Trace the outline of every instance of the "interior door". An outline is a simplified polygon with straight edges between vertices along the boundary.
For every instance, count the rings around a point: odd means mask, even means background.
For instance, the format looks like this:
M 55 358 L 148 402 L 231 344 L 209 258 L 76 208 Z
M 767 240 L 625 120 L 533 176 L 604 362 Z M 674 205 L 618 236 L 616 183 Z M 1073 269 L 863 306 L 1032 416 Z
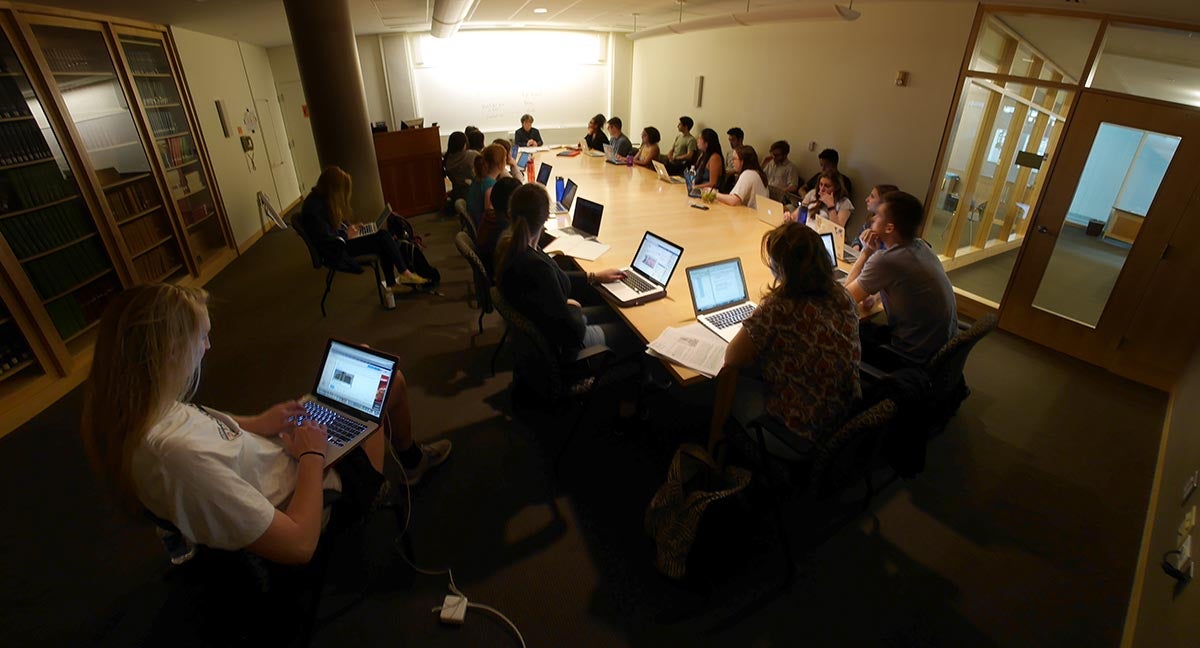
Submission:
M 1001 315 L 1001 325 L 1012 332 L 1122 374 L 1122 345 L 1135 317 L 1148 316 L 1140 306 L 1199 182 L 1194 169 L 1200 168 L 1200 111 L 1130 98 L 1085 92 L 1074 112 L 1041 205 L 1030 228 L 1029 238 L 1018 260 Z
M 306 113 L 306 102 L 300 81 L 290 81 L 278 85 L 280 92 L 280 106 L 283 114 L 284 124 L 289 137 L 289 146 L 291 150 L 301 195 L 305 194 L 316 182 L 321 170 L 309 119 Z

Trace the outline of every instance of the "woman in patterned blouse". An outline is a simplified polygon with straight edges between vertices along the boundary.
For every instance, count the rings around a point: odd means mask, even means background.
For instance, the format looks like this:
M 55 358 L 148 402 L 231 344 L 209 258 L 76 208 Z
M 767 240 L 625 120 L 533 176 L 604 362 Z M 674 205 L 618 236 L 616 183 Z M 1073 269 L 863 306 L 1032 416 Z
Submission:
M 765 412 L 781 422 L 802 441 L 798 445 L 822 443 L 851 414 L 855 401 L 860 397 L 859 364 L 861 355 L 857 307 L 843 287 L 834 280 L 831 261 L 818 234 L 806 226 L 790 221 L 763 235 L 762 255 L 776 281 L 726 349 L 725 366 L 743 370 L 733 399 L 732 414 L 743 425 Z M 788 460 L 802 457 L 779 442 L 767 446 L 772 453 Z M 749 379 L 748 369 L 752 367 L 760 380 Z

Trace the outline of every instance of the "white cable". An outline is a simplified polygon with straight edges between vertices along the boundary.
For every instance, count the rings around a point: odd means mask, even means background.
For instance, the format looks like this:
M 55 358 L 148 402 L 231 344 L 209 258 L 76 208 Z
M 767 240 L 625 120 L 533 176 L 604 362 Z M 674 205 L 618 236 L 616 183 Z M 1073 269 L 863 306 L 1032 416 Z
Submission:
M 468 601 L 467 607 L 479 609 L 491 613 L 506 623 L 516 636 L 523 648 L 528 647 L 522 634 L 514 622 L 497 609 L 487 605 L 469 602 L 469 598 L 457 587 L 453 576 L 452 569 L 448 567 L 443 570 L 433 570 L 420 567 L 410 561 L 403 551 L 399 551 L 399 555 L 406 564 L 418 573 L 431 576 L 447 575 L 449 583 L 449 588 L 452 593 Z M 390 417 L 385 413 L 384 420 L 385 443 L 390 454 L 400 470 L 405 483 L 406 505 L 405 511 L 406 515 L 404 526 L 396 540 L 402 539 L 409 529 L 411 522 L 411 488 L 407 485 L 408 480 L 406 471 L 391 441 L 391 426 Z M 442 605 L 432 608 L 433 614 L 441 611 Z

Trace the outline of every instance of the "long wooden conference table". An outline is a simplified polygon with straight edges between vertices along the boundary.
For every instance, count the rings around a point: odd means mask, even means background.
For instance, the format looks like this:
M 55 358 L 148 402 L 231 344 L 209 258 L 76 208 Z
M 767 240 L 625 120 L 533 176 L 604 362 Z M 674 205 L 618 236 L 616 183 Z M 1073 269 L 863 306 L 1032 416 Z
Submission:
M 553 192 L 555 175 L 572 180 L 578 185 L 577 196 L 602 204 L 604 209 L 598 240 L 612 247 L 595 261 L 574 260 L 583 271 L 629 266 L 647 230 L 683 248 L 684 252 L 668 284 L 666 297 L 640 306 L 613 308 L 642 340 L 648 343 L 656 339 L 667 327 L 681 327 L 696 321 L 685 271 L 687 267 L 740 256 L 746 277 L 748 293 L 757 303 L 772 282 L 771 273 L 761 259 L 761 239 L 771 227 L 759 219 L 755 209 L 713 203 L 706 212 L 690 206 L 701 201 L 689 198 L 684 183 L 664 183 L 653 170 L 636 166 L 620 166 L 606 163 L 604 158 L 582 154 L 572 157 L 558 157 L 559 150 L 535 153 L 534 161 L 551 165 L 552 173 L 548 184 Z M 706 380 L 704 376 L 692 370 L 663 361 L 664 365 L 678 383 L 686 385 Z M 558 215 L 557 227 L 570 225 L 570 214 Z M 843 269 L 848 271 L 851 266 L 840 261 Z

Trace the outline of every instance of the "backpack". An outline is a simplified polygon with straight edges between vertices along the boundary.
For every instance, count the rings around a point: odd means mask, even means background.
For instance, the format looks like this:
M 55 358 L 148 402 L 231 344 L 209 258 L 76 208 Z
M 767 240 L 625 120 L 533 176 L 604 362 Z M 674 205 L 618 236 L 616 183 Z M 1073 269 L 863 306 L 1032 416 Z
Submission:
M 387 217 L 387 231 L 399 242 L 407 263 L 411 271 L 430 280 L 432 285 L 440 284 L 440 272 L 429 263 L 423 251 L 424 247 L 421 238 L 416 235 L 410 223 L 404 218 L 393 213 Z

